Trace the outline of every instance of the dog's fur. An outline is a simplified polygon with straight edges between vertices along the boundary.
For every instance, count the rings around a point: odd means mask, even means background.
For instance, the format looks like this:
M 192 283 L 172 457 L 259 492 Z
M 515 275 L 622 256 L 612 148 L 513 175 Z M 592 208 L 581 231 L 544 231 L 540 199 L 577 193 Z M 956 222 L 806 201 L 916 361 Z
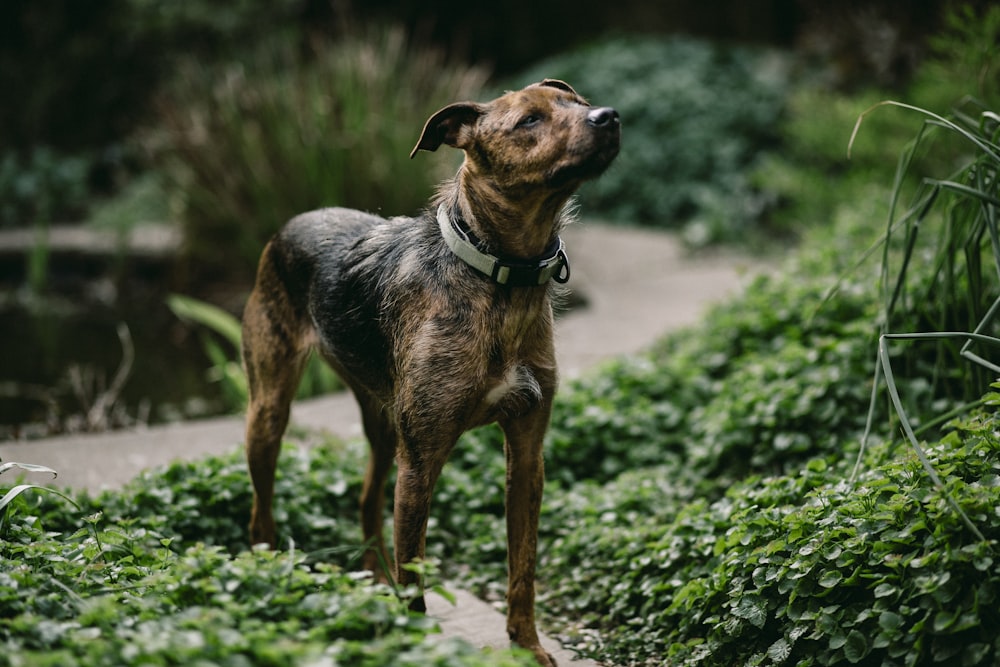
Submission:
M 250 388 L 246 450 L 255 493 L 250 524 L 251 542 L 275 545 L 276 530 L 271 508 L 276 463 L 293 396 L 307 355 L 316 347 L 356 395 L 372 451 L 361 499 L 362 529 L 369 546 L 362 565 L 385 578 L 381 563 L 388 562 L 382 532 L 385 481 L 395 458 L 398 467 L 394 511 L 395 579 L 403 584 L 418 583 L 416 574 L 400 567 L 423 556 L 432 489 L 459 435 L 473 427 L 497 421 L 505 434 L 508 559 L 508 633 L 514 642 L 533 651 L 541 665 L 555 664 L 539 643 L 534 621 L 534 582 L 538 522 L 543 483 L 542 445 L 557 381 L 549 287 L 500 285 L 465 263 L 447 248 L 436 218 L 437 208 L 464 222 L 488 252 L 505 258 L 538 258 L 557 238 L 565 204 L 580 183 L 603 172 L 618 153 L 620 133 L 617 111 L 592 107 L 564 82 L 546 80 L 487 103 L 457 103 L 444 108 L 429 118 L 413 154 L 445 144 L 464 150 L 465 159 L 455 178 L 442 186 L 431 207 L 419 217 L 385 219 L 357 211 L 336 208 L 313 211 L 292 219 L 265 247 L 243 320 L 243 354 Z M 412 607 L 423 610 L 422 597 Z

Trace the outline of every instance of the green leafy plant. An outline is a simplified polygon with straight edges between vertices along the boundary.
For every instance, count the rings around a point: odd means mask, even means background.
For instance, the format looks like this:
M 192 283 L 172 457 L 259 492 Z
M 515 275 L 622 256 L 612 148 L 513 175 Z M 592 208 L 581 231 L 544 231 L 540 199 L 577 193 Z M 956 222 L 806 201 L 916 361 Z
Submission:
M 8 520 L 8 509 L 14 502 L 17 497 L 29 490 L 40 490 L 53 493 L 69 501 L 74 502 L 69 496 L 57 490 L 33 484 L 22 483 L 10 488 L 0 499 L 0 536 L 4 535 Z M 28 472 L 50 474 L 55 478 L 58 472 L 48 467 L 35 464 L 12 462 L 0 463 L 0 475 L 13 469 L 17 469 Z
M 994 601 L 999 581 L 992 549 L 1000 530 L 993 508 L 1000 499 L 994 481 L 999 453 L 995 417 L 987 412 L 963 422 L 930 453 L 936 467 L 949 470 L 947 489 L 936 490 L 917 461 L 897 458 L 886 445 L 871 450 L 870 467 L 855 484 L 844 484 L 847 466 L 814 459 L 796 475 L 746 479 L 713 504 L 696 498 L 678 510 L 665 479 L 676 473 L 672 465 L 633 473 L 620 484 L 609 485 L 598 502 L 609 502 L 626 487 L 644 489 L 651 517 L 639 512 L 610 520 L 601 513 L 561 518 L 572 522 L 566 536 L 554 544 L 546 558 L 575 576 L 548 578 L 554 584 L 544 597 L 547 605 L 581 625 L 600 630 L 596 648 L 603 659 L 625 664 L 647 661 L 675 665 L 790 664 L 796 665 L 885 664 L 993 665 L 1000 647 L 990 629 L 997 620 Z M 978 541 L 969 533 L 944 498 L 953 493 L 965 510 L 977 517 L 989 542 Z
M 407 612 L 405 600 L 386 587 L 378 586 L 333 566 L 307 563 L 301 552 L 243 552 L 234 558 L 216 546 L 192 545 L 176 551 L 166 548 L 171 541 L 145 528 L 113 525 L 57 536 L 41 530 L 36 521 L 23 521 L 14 525 L 8 540 L 0 544 L 0 612 L 5 620 L 0 630 L 0 665 L 92 665 L 271 664 L 432 665 L 440 667 L 509 667 L 530 665 L 530 655 L 517 651 L 483 652 L 461 640 L 435 638 L 436 627 L 428 618 Z
M 816 228 L 840 227 L 843 218 L 857 218 L 856 228 L 887 216 L 899 148 L 913 139 L 913 115 L 903 108 L 881 107 L 878 113 L 866 115 L 864 131 L 851 140 L 851 128 L 861 113 L 887 98 L 895 98 L 942 116 L 971 96 L 987 108 L 997 108 L 996 86 L 988 85 L 1000 67 L 1000 54 L 994 47 L 1000 37 L 1000 8 L 994 6 L 977 9 L 957 4 L 944 13 L 943 28 L 929 39 L 931 49 L 911 80 L 898 90 L 863 89 L 846 93 L 816 84 L 806 77 L 788 94 L 786 110 L 779 124 L 782 149 L 763 156 L 748 177 L 772 204 L 764 215 L 767 227 L 797 236 Z M 933 173 L 951 162 L 963 163 L 967 146 L 955 141 L 937 141 L 930 135 L 907 157 L 912 167 L 900 185 L 907 198 L 921 185 L 918 174 Z
M 1000 305 L 1000 293 L 995 278 L 1000 269 L 1000 232 L 996 221 L 1000 199 L 996 195 L 996 180 L 1000 170 L 1000 147 L 993 140 L 1000 127 L 1000 115 L 985 110 L 978 119 L 960 114 L 954 121 L 922 109 L 894 102 L 886 103 L 921 113 L 928 118 L 911 147 L 901 157 L 887 231 L 882 241 L 883 253 L 882 277 L 884 296 L 882 333 L 880 337 L 869 424 L 874 414 L 879 381 L 882 376 L 905 435 L 937 488 L 945 486 L 925 455 L 901 400 L 889 352 L 889 342 L 906 340 L 937 343 L 935 380 L 946 384 L 955 375 L 954 364 L 962 361 L 980 368 L 980 372 L 960 372 L 959 395 L 967 401 L 976 401 L 982 391 L 984 373 L 1000 374 L 1000 366 L 984 357 L 986 346 L 1000 347 L 1000 338 L 985 334 L 995 330 L 995 315 Z M 912 208 L 897 221 L 894 215 L 903 177 L 911 167 L 912 155 L 926 138 L 928 129 L 942 129 L 970 143 L 975 151 L 973 159 L 945 180 L 926 178 Z M 919 261 L 920 229 L 940 230 L 933 242 L 932 267 L 915 286 L 911 274 L 911 264 Z M 900 333 L 892 330 L 898 310 L 917 310 L 937 331 Z M 975 525 L 954 501 L 948 500 L 973 534 L 983 539 Z M 902 251 L 891 252 L 896 235 L 901 236 Z M 937 225 L 929 217 L 940 211 L 945 212 Z M 856 134 L 861 125 L 863 115 L 854 129 Z

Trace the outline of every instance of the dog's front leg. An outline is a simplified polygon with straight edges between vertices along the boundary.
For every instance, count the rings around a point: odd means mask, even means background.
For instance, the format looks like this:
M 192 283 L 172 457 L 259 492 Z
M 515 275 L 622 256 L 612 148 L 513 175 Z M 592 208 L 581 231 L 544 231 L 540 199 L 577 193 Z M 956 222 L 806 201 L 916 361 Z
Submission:
M 555 661 L 541 646 L 536 629 L 534 613 L 535 577 L 537 554 L 537 537 L 544 482 L 544 468 L 542 452 L 542 442 L 551 411 L 551 396 L 547 396 L 538 406 L 527 415 L 499 422 L 505 434 L 505 449 L 507 469 L 506 488 L 506 508 L 508 555 L 508 595 L 507 629 L 512 642 L 533 652 L 537 661 L 545 667 L 555 667 Z
M 426 533 L 433 489 L 442 469 L 453 442 L 437 447 L 417 449 L 418 445 L 404 443 L 397 455 L 397 477 L 394 494 L 394 524 L 393 528 L 396 580 L 401 586 L 417 585 L 421 587 L 420 593 L 410 602 L 410 610 L 424 612 L 426 608 L 422 588 L 423 582 L 418 573 L 408 570 L 405 566 L 423 558 L 425 554 Z

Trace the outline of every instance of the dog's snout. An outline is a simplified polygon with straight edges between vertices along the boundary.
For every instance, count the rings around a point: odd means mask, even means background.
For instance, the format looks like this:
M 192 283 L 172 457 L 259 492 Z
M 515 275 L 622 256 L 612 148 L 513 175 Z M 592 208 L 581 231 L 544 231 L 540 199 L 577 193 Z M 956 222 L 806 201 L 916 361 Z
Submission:
M 588 113 L 587 118 L 587 123 L 594 127 L 605 127 L 611 125 L 615 125 L 620 122 L 618 113 L 615 109 L 608 107 L 592 108 Z

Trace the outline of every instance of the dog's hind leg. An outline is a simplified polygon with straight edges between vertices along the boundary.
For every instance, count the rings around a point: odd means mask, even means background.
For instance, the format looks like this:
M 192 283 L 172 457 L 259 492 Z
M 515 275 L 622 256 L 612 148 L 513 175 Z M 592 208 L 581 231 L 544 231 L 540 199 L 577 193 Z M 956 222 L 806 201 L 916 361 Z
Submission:
M 265 543 L 274 548 L 276 540 L 276 529 L 272 511 L 274 479 L 282 438 L 288 422 L 291 404 L 310 350 L 303 328 L 274 274 L 266 253 L 259 270 L 257 285 L 248 300 L 244 313 L 242 346 L 249 391 L 246 434 L 246 454 L 254 491 L 254 496 L 249 527 L 251 544 Z
M 383 531 L 385 499 L 385 484 L 393 463 L 397 439 L 397 433 L 390 417 L 375 399 L 368 399 L 358 396 L 358 401 L 361 408 L 365 433 L 370 443 L 370 455 L 361 496 L 361 523 L 366 546 L 362 566 L 375 574 L 379 580 L 388 581 L 391 577 L 392 565 L 385 546 Z

